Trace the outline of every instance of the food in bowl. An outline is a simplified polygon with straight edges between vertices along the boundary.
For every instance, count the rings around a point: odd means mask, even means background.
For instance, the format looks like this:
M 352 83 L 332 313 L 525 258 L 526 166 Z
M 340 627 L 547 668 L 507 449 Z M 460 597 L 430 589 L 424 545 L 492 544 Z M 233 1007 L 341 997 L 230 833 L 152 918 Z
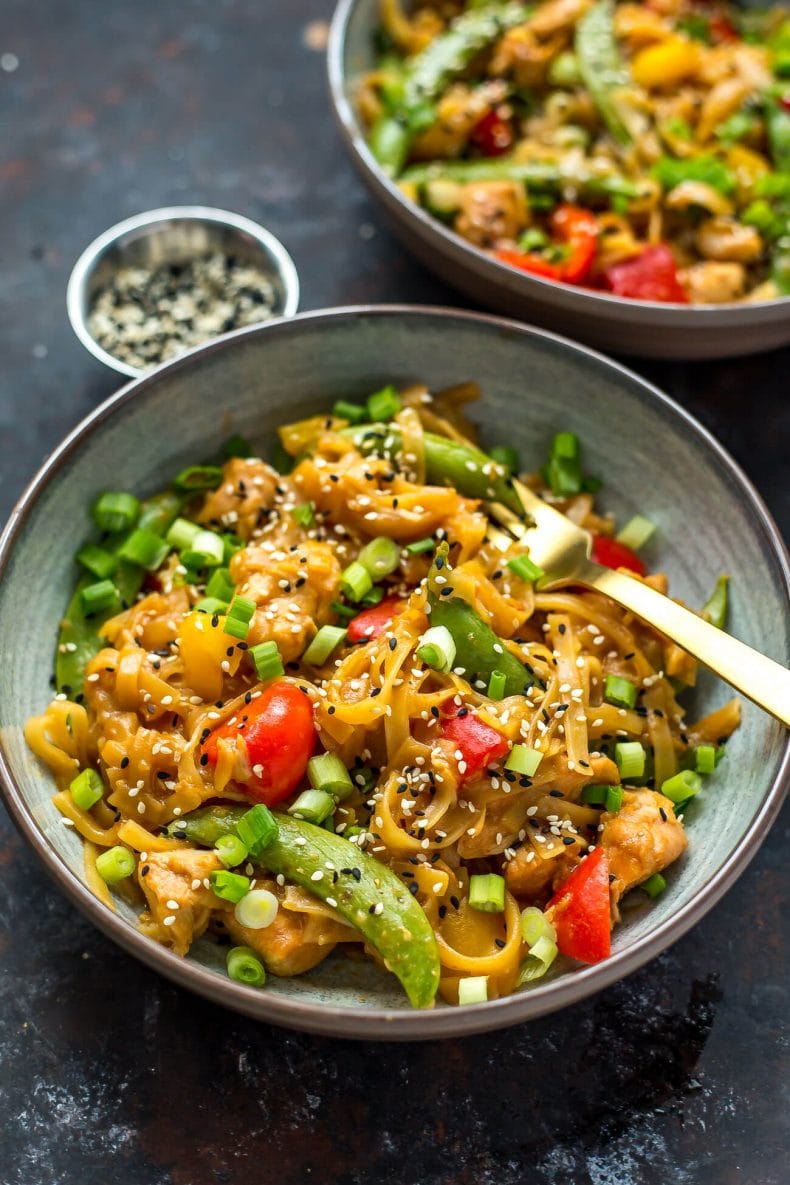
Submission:
M 548 0 L 534 7 L 518 3 L 419 3 L 407 13 L 399 0 L 382 0 L 378 67 L 364 78 L 356 98 L 372 153 L 412 201 L 500 262 L 528 274 L 636 300 L 695 305 L 771 300 L 790 293 L 790 25 L 782 8 L 742 11 L 730 4 L 659 0 L 651 5 L 603 0 Z
M 194 465 L 178 474 L 170 489 L 142 502 L 127 491 L 106 491 L 91 509 L 99 533 L 76 554 L 83 570 L 61 625 L 54 672 L 56 698 L 25 727 L 28 744 L 57 777 L 56 807 L 84 839 L 86 883 L 112 908 L 114 890 L 139 909 L 142 932 L 181 955 L 206 931 L 226 943 L 229 977 L 252 986 L 310 970 L 336 947 L 359 951 L 397 976 L 413 1006 L 478 1003 L 540 979 L 560 955 L 591 964 L 607 959 L 622 896 L 639 885 L 653 897 L 666 886 L 661 873 L 687 849 L 683 816 L 740 720 L 737 699 L 690 726 L 676 696 L 696 679 L 695 662 L 666 639 L 599 594 L 574 588 L 542 592 L 540 574 L 520 541 L 504 554 L 486 540 L 485 499 L 521 508 L 511 477 L 521 466 L 510 447 L 479 452 L 461 408 L 478 390 L 470 383 L 432 396 L 423 386 L 379 389 L 362 405 L 341 400 L 330 414 L 283 426 L 277 470 L 237 437 L 228 443 L 224 465 Z M 620 531 L 592 505 L 597 482 L 582 471 L 580 442 L 570 432 L 557 433 L 544 469 L 527 480 L 591 533 L 597 562 L 629 569 L 663 591 L 666 577 L 649 573 L 638 552 L 652 531 L 649 521 L 637 516 Z M 726 581 L 720 582 L 703 612 L 724 625 Z

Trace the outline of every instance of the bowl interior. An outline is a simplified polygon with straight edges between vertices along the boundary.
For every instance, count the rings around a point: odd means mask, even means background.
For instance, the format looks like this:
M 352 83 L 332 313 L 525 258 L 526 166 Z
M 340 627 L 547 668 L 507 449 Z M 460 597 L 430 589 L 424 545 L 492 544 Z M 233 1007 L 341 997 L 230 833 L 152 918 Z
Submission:
M 140 380 L 95 413 L 91 430 L 76 430 L 27 501 L 0 585 L 0 652 L 4 657 L 0 721 L 0 747 L 21 803 L 20 811 L 34 821 L 55 864 L 68 866 L 72 878 L 82 879 L 81 844 L 51 805 L 52 779 L 25 748 L 23 722 L 47 704 L 57 626 L 74 579 L 73 555 L 89 529 L 89 505 L 107 487 L 152 493 L 183 465 L 208 459 L 228 434 L 240 431 L 268 455 L 277 424 L 326 409 L 338 397 L 359 398 L 387 382 L 423 381 L 435 389 L 473 378 L 483 386 L 484 398 L 475 410 L 486 443 L 514 443 L 527 466 L 540 465 L 552 433 L 561 427 L 580 434 L 588 470 L 606 477 L 601 503 L 625 519 L 640 510 L 659 526 L 649 546 L 649 560 L 670 574 L 672 592 L 692 606 L 702 604 L 720 571 L 732 573 L 732 632 L 782 662 L 790 652 L 782 556 L 758 505 L 726 458 L 685 415 L 628 372 L 559 339 L 509 323 L 462 314 L 376 309 L 312 315 L 240 332 L 203 348 Z M 477 1029 L 546 1011 L 625 973 L 678 935 L 680 914 L 698 904 L 711 878 L 731 859 L 765 802 L 782 762 L 785 740 L 782 728 L 747 702 L 742 727 L 731 741 L 726 759 L 687 818 L 691 853 L 669 872 L 669 889 L 652 904 L 634 902 L 615 937 L 615 957 L 599 969 L 574 968 L 517 997 L 464 1011 Z M 370 966 L 336 955 L 310 974 L 293 980 L 271 980 L 263 994 L 227 982 L 227 1003 L 299 1025 L 299 1004 L 340 1007 L 348 1033 L 373 1032 L 385 1012 L 406 1035 L 432 1036 L 441 1013 L 411 1014 L 394 980 Z M 730 692 L 703 673 L 694 696 L 692 718 L 724 702 Z M 220 970 L 223 955 L 210 942 L 196 945 L 189 961 Z M 122 920 L 98 919 L 126 944 L 133 941 L 134 915 L 122 909 Z M 161 951 L 160 970 L 180 975 L 179 961 Z M 464 1028 L 457 1009 L 447 1032 Z

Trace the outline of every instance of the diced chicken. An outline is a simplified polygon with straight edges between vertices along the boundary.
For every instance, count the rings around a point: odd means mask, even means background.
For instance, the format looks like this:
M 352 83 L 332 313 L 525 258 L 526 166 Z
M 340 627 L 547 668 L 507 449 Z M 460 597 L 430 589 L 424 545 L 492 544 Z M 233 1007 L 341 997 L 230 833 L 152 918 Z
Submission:
M 701 255 L 710 260 L 748 264 L 759 258 L 763 250 L 763 241 L 758 231 L 753 227 L 743 224 L 732 218 L 712 218 L 702 222 L 696 233 L 696 245 Z
M 507 887 L 510 892 L 521 900 L 531 900 L 550 895 L 570 874 L 580 858 L 568 852 L 564 852 L 555 858 L 546 859 L 537 855 L 530 844 L 518 849 L 514 857 L 506 863 L 504 873 Z
M 719 262 L 707 261 L 694 264 L 678 272 L 678 278 L 693 304 L 718 304 L 734 302 L 740 299 L 744 292 L 746 283 L 746 273 L 743 265 L 736 262 Z
M 235 943 L 248 946 L 258 954 L 268 970 L 276 975 L 285 977 L 299 975 L 320 963 L 333 949 L 338 942 L 356 940 L 359 936 L 350 927 L 326 915 L 328 911 L 322 908 L 319 912 L 302 912 L 283 907 L 283 897 L 287 901 L 289 890 L 284 893 L 272 882 L 257 882 L 257 887 L 267 887 L 281 899 L 281 906 L 273 922 L 263 929 L 252 929 L 239 924 L 231 910 L 224 914 L 221 921 Z
M 597 841 L 606 853 L 612 878 L 611 887 L 613 908 L 627 891 L 665 868 L 679 857 L 687 846 L 687 839 L 681 823 L 676 819 L 672 802 L 660 793 L 647 789 L 624 792 L 622 807 L 617 813 L 604 813 L 602 817 L 603 828 Z
M 459 156 L 464 151 L 475 128 L 482 118 L 506 98 L 506 88 L 501 81 L 490 81 L 473 89 L 461 83 L 449 88 L 438 102 L 435 122 L 415 139 L 410 153 L 415 160 L 426 160 Z
M 143 916 L 142 923 L 160 942 L 170 946 L 178 955 L 185 955 L 193 941 L 206 930 L 212 910 L 218 906 L 218 898 L 204 884 L 210 873 L 223 867 L 214 852 L 187 848 L 149 854 L 138 866 L 137 878 L 148 904 L 148 916 Z
M 466 239 L 482 247 L 493 247 L 501 240 L 514 240 L 528 223 L 528 210 L 523 184 L 511 181 L 473 182 L 463 187 L 460 210 L 455 222 L 455 230 Z
M 245 540 L 249 539 L 255 528 L 261 525 L 263 513 L 272 506 L 279 477 L 275 470 L 261 461 L 253 459 L 231 458 L 224 467 L 222 484 L 207 496 L 202 510 L 198 516 L 198 521 L 208 526 L 222 528 L 232 531 Z
M 591 4 L 592 0 L 548 0 L 540 5 L 527 23 L 529 28 L 539 37 L 544 38 L 562 32 L 569 32 Z

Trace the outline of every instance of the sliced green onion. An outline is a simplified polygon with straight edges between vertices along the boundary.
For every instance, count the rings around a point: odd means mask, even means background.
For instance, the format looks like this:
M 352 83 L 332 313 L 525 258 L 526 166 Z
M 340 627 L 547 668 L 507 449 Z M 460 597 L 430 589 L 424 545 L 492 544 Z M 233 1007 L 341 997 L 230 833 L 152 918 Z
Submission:
M 429 629 L 421 636 L 416 652 L 416 657 L 432 669 L 442 672 L 449 672 L 453 667 L 456 656 L 456 647 L 455 642 L 448 628 L 444 626 L 437 626 Z
M 426 537 L 426 538 L 407 544 L 405 550 L 410 554 L 422 554 L 430 552 L 434 550 L 436 546 L 436 542 L 433 537 Z
M 243 815 L 236 826 L 237 834 L 246 846 L 253 858 L 258 856 L 274 841 L 278 833 L 278 824 L 270 810 L 263 803 L 258 803 Z
M 377 772 L 366 766 L 356 767 L 351 771 L 352 779 L 356 788 L 363 794 L 369 793 L 376 785 L 378 778 Z
M 695 771 L 700 774 L 709 774 L 715 771 L 717 756 L 717 750 L 715 746 L 711 745 L 704 745 L 696 747 L 694 751 Z
M 120 607 L 120 595 L 118 590 L 111 580 L 103 580 L 85 587 L 81 592 L 81 601 L 86 617 Z
M 631 742 L 618 742 L 615 746 L 615 761 L 622 780 L 642 777 L 644 773 L 646 760 L 646 753 L 641 743 L 635 741 Z
M 276 642 L 270 640 L 258 644 L 249 649 L 249 654 L 254 663 L 258 680 L 262 682 L 268 681 L 284 674 L 284 666 L 280 652 Z
M 507 683 L 506 675 L 502 671 L 494 670 L 490 676 L 487 692 L 488 697 L 493 700 L 501 700 L 504 696 Z
M 503 466 L 511 475 L 518 474 L 520 466 L 520 460 L 519 453 L 514 448 L 507 446 L 495 446 L 489 450 L 488 456 L 498 464 Z
M 310 528 L 314 524 L 315 518 L 313 502 L 305 502 L 295 506 L 291 512 L 294 521 L 300 526 L 306 529 Z
M 240 457 L 245 459 L 253 456 L 253 452 L 252 447 L 246 439 L 239 434 L 234 434 L 228 439 L 223 447 L 223 452 L 226 458 Z
M 226 567 L 214 568 L 206 585 L 205 592 L 207 597 L 213 597 L 228 604 L 233 597 L 236 588 Z
M 324 664 L 333 652 L 345 639 L 347 635 L 347 630 L 337 626 L 326 625 L 321 627 L 302 656 L 302 661 L 311 665 L 320 666 Z
M 698 793 L 702 787 L 702 782 L 698 773 L 690 770 L 683 770 L 672 777 L 663 782 L 660 788 L 660 792 L 675 804 L 685 803 L 685 801 Z
M 100 580 L 110 578 L 117 567 L 117 559 L 115 555 L 96 545 L 90 543 L 83 546 L 77 554 L 76 558 L 79 563 Z
M 505 905 L 505 880 L 500 874 L 475 874 L 470 877 L 468 901 L 470 908 L 484 912 L 503 912 Z
M 287 809 L 289 814 L 295 817 L 320 826 L 335 811 L 335 799 L 328 791 L 321 789 L 311 789 L 302 792 L 297 798 Z
M 166 541 L 152 531 L 145 528 L 138 528 L 127 538 L 118 550 L 118 557 L 131 563 L 150 571 L 156 570 L 163 562 L 168 554 L 170 549 Z
M 622 807 L 624 795 L 623 787 L 618 785 L 612 785 L 607 788 L 605 804 L 606 810 L 610 813 L 617 813 Z
M 219 837 L 215 845 L 216 854 L 226 868 L 232 868 L 244 862 L 248 857 L 249 853 L 247 847 L 237 835 L 229 833 Z
M 254 601 L 241 596 L 236 596 L 229 607 L 224 627 L 224 632 L 231 637 L 244 640 L 249 632 L 250 623 L 256 607 Z
M 99 854 L 96 858 L 95 865 L 98 873 L 107 884 L 113 884 L 125 879 L 134 872 L 136 865 L 135 857 L 129 849 L 119 845 L 106 850 Z
M 140 511 L 140 501 L 133 495 L 126 492 L 106 492 L 99 497 L 92 508 L 92 515 L 97 525 L 101 530 L 114 534 L 131 528 L 138 519 Z
M 254 987 L 265 985 L 266 975 L 263 964 L 249 947 L 238 946 L 230 949 L 227 955 L 227 971 L 230 979 Z
M 458 997 L 459 1005 L 471 1005 L 486 1002 L 488 998 L 488 976 L 470 976 L 459 979 L 458 984 Z
M 207 530 L 200 530 L 195 536 L 187 549 L 182 551 L 180 557 L 183 564 L 189 568 L 216 567 L 224 563 L 225 551 L 223 540 L 218 534 Z
M 354 786 L 348 770 L 337 755 L 331 752 L 312 757 L 308 762 L 307 769 L 308 778 L 312 787 L 317 790 L 323 790 L 341 800 L 349 796 L 354 791 Z
M 541 937 L 531 948 L 529 954 L 522 965 L 517 982 L 517 986 L 521 986 L 526 983 L 542 977 L 548 970 L 556 958 L 558 953 L 557 943 L 548 937 Z
M 617 785 L 590 785 L 583 788 L 581 795 L 582 804 L 602 806 L 611 813 L 615 813 L 621 809 L 622 805 L 624 792 L 622 787 Z
M 352 424 L 356 424 L 364 422 L 367 416 L 367 409 L 360 405 L 343 400 L 338 400 L 333 407 L 333 416 L 347 420 Z
M 606 676 L 604 690 L 604 698 L 606 702 L 620 708 L 631 709 L 635 706 L 637 695 L 637 687 L 633 682 L 621 676 L 611 674 Z
M 340 587 L 345 596 L 350 600 L 358 602 L 373 588 L 373 581 L 367 568 L 360 562 L 354 561 L 341 573 Z
M 247 876 L 227 870 L 220 870 L 209 873 L 209 881 L 212 889 L 217 897 L 235 903 L 241 900 L 250 888 L 250 880 Z
M 359 604 L 362 608 L 372 607 L 380 603 L 384 595 L 383 587 L 379 585 L 374 585 L 362 598 Z
M 330 607 L 339 618 L 344 621 L 348 621 L 354 618 L 360 612 L 357 606 L 351 606 L 345 605 L 340 602 L 335 601 L 330 603 Z
M 543 754 L 535 749 L 522 744 L 514 744 L 505 763 L 505 769 L 530 777 L 535 774 L 543 758 Z
M 222 469 L 217 466 L 193 466 L 183 469 L 173 480 L 173 486 L 177 489 L 187 492 L 194 492 L 218 488 L 222 478 Z
M 234 554 L 243 549 L 245 545 L 244 541 L 237 535 L 230 533 L 223 533 L 221 537 L 223 545 L 223 564 L 227 566 Z
M 228 603 L 216 597 L 209 597 L 208 596 L 199 600 L 194 607 L 196 611 L 207 614 L 211 616 L 218 615 L 224 615 L 227 611 L 228 607 Z
M 369 573 L 374 583 L 393 573 L 400 563 L 400 548 L 393 540 L 382 535 L 370 541 L 360 552 L 358 556 L 358 561 Z
M 513 573 L 523 581 L 527 583 L 535 582 L 545 575 L 544 570 L 536 564 L 526 555 L 521 555 L 508 561 L 506 565 Z
M 99 774 L 94 769 L 85 769 L 72 780 L 69 787 L 71 796 L 76 806 L 82 810 L 88 811 L 103 797 L 105 788 L 104 783 Z
M 201 526 L 187 519 L 179 517 L 174 520 L 165 537 L 167 543 L 174 549 L 180 551 L 187 549 L 195 538 L 201 531 Z
M 521 914 L 520 927 L 521 936 L 528 947 L 532 947 L 542 938 L 546 937 L 552 941 L 556 941 L 556 930 L 543 911 L 533 906 L 524 909 Z
M 550 456 L 546 469 L 546 477 L 552 491 L 556 496 L 568 496 L 581 492 L 583 482 L 580 455 L 580 445 L 578 437 L 573 433 L 563 432 L 556 435 L 553 439 Z
M 616 540 L 633 550 L 639 550 L 648 541 L 655 531 L 655 524 L 641 515 L 636 515 L 630 519 L 622 529 L 615 535 Z
M 643 889 L 652 898 L 654 898 L 664 891 L 667 883 L 664 877 L 659 873 L 655 873 L 645 880 L 639 887 Z
M 234 907 L 234 917 L 239 924 L 250 929 L 264 929 L 272 924 L 278 913 L 279 905 L 277 897 L 269 890 L 256 888 L 247 893 Z
M 726 623 L 728 604 L 728 587 L 730 576 L 723 575 L 718 578 L 714 591 L 704 605 L 701 611 L 701 616 L 717 627 L 723 629 Z
M 401 401 L 396 389 L 390 385 L 369 396 L 367 400 L 367 408 L 368 418 L 374 422 L 381 422 L 391 420 L 401 409 Z

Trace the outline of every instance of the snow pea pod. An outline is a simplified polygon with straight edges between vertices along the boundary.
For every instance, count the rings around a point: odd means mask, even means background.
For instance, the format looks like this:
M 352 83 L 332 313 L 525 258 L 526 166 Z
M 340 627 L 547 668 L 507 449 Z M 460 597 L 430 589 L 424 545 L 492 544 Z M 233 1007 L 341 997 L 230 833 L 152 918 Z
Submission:
M 522 182 L 529 190 L 560 192 L 567 185 L 591 195 L 619 196 L 629 199 L 637 197 L 641 191 L 638 184 L 617 173 L 604 173 L 576 165 L 571 168 L 560 162 L 524 161 L 503 157 L 474 160 L 450 160 L 410 166 L 402 176 L 403 182 L 420 186 L 435 180 L 446 180 L 464 184 L 473 182 L 508 181 Z
M 600 0 L 582 16 L 576 27 L 575 50 L 580 74 L 600 115 L 614 140 L 620 145 L 627 146 L 632 142 L 635 123 L 645 121 L 631 101 L 628 93 L 633 84 L 627 65 L 618 47 L 614 30 L 614 0 Z

